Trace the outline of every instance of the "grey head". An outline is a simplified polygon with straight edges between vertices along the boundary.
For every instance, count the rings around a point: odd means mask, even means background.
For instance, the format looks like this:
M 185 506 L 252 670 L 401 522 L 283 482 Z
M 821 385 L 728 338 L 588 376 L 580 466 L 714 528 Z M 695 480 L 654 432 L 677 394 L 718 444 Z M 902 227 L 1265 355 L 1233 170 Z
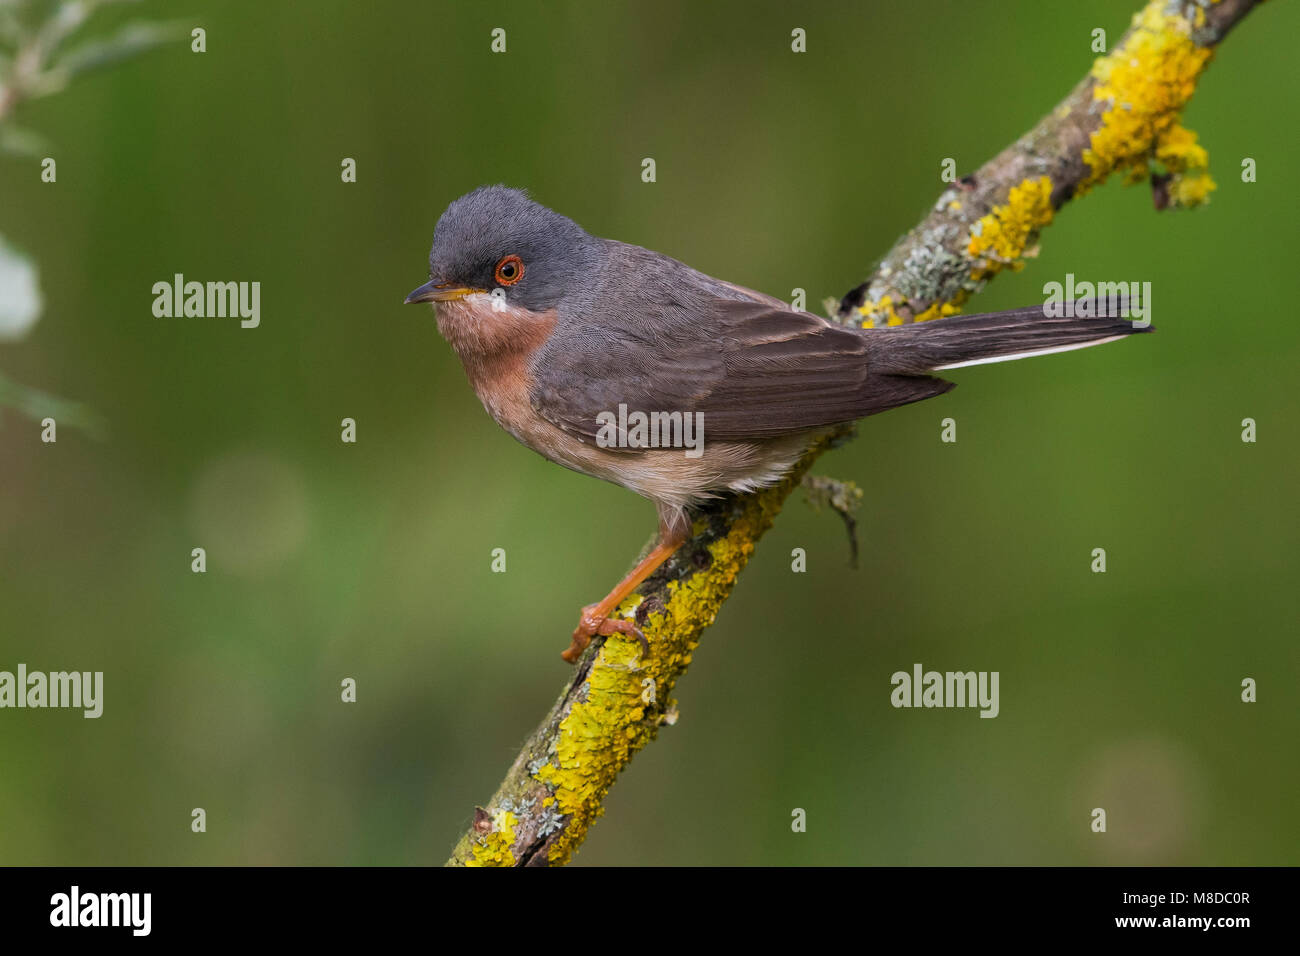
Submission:
M 503 290 L 511 304 L 539 312 L 551 309 L 579 281 L 599 255 L 601 240 L 589 235 L 573 221 L 531 200 L 524 191 L 500 185 L 483 186 L 453 201 L 438 220 L 429 259 L 430 282 L 410 293 L 405 302 L 451 301 L 475 292 Z

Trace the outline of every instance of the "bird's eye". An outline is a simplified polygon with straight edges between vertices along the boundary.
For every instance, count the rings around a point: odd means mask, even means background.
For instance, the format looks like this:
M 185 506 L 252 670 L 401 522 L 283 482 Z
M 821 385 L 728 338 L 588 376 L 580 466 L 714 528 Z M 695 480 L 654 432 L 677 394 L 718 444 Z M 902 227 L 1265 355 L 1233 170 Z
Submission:
M 521 259 L 516 255 L 509 255 L 500 260 L 495 269 L 495 278 L 498 283 L 505 286 L 513 285 L 521 279 L 524 273 L 524 265 Z

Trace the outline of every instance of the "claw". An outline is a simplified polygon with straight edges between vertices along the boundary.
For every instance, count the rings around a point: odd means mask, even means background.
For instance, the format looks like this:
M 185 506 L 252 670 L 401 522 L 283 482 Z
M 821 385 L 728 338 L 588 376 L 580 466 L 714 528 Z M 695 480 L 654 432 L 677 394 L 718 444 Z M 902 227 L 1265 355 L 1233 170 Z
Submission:
M 597 635 L 608 636 L 617 633 L 627 636 L 633 636 L 640 642 L 644 657 L 649 655 L 649 644 L 643 633 L 633 622 L 617 618 L 607 617 L 597 618 L 594 613 L 596 605 L 590 605 L 583 608 L 579 624 L 573 633 L 571 646 L 560 655 L 567 663 L 575 663 L 589 644 L 592 637 Z

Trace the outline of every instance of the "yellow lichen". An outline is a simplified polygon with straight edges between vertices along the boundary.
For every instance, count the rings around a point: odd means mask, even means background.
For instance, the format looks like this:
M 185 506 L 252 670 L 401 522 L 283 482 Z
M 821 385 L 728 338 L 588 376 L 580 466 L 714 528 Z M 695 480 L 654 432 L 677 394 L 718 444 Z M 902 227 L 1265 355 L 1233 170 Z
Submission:
M 514 865 L 515 859 L 512 850 L 515 840 L 514 827 L 518 820 L 514 813 L 507 811 L 498 811 L 493 818 L 493 831 L 476 840 L 472 848 L 472 858 L 466 861 L 465 865 L 471 867 L 508 867 Z
M 1208 171 L 1208 156 L 1204 148 L 1199 144 L 1195 133 L 1177 125 L 1158 144 L 1154 157 L 1174 176 L 1167 186 L 1171 206 L 1186 208 L 1202 204 L 1208 200 L 1208 194 L 1217 187 Z
M 914 316 L 913 321 L 918 322 L 960 314 L 961 306 L 968 296 L 967 290 L 961 290 L 953 300 L 948 302 L 937 302 Z
M 1208 201 L 1209 193 L 1218 187 L 1208 174 L 1191 176 L 1177 176 L 1168 184 L 1167 191 L 1171 207 L 1188 208 L 1203 204 Z
M 976 281 L 986 280 L 1006 268 L 1020 270 L 1025 257 L 1032 254 L 1031 245 L 1040 230 L 1052 222 L 1054 212 L 1051 202 L 1051 182 L 1049 177 L 1043 176 L 1036 179 L 1027 179 L 1010 189 L 1006 204 L 993 207 L 992 211 L 979 219 L 972 227 L 967 252 L 975 260 L 970 277 Z
M 1116 50 L 1093 63 L 1094 99 L 1108 104 L 1083 156 L 1091 171 L 1077 191 L 1080 195 L 1119 171 L 1128 184 L 1146 179 L 1151 161 L 1162 163 L 1170 177 L 1168 193 L 1172 205 L 1187 206 L 1203 203 L 1214 186 L 1208 174 L 1208 157 L 1193 133 L 1180 126 L 1180 113 L 1194 92 L 1199 77 L 1214 54 L 1211 48 L 1197 46 L 1191 35 L 1193 25 L 1176 12 L 1169 12 L 1168 0 L 1153 0 L 1134 17 L 1132 32 Z M 1196 7 L 1196 24 L 1204 23 L 1204 11 Z
M 973 260 L 970 276 L 971 282 L 982 282 L 1006 268 L 1017 269 L 1022 268 L 1024 258 L 1034 254 L 1031 246 L 1040 230 L 1052 221 L 1054 212 L 1051 202 L 1052 185 L 1049 177 L 1043 176 L 1036 179 L 1027 179 L 1010 189 L 1006 203 L 995 207 L 972 225 L 966 252 Z M 907 322 L 922 322 L 958 314 L 971 293 L 970 286 L 958 289 L 949 299 L 932 302 L 919 312 L 913 312 L 913 306 L 901 300 L 896 304 L 892 293 L 865 302 L 856 309 L 862 317 L 860 327 L 868 329 L 901 325 Z M 899 308 L 905 308 L 906 314 L 900 314 Z
M 654 738 L 660 725 L 676 712 L 676 703 L 668 696 L 676 679 L 689 664 L 700 634 L 713 620 L 754 549 L 755 542 L 771 524 L 790 488 L 800 479 L 796 473 L 779 485 L 741 501 L 742 512 L 725 536 L 710 543 L 708 568 L 669 586 L 670 595 L 662 611 L 650 613 L 643 629 L 652 651 L 646 656 L 636 638 L 609 637 L 596 656 L 583 692 L 561 723 L 554 757 L 533 775 L 548 786 L 558 812 L 571 818 L 547 853 L 551 864 L 565 864 L 583 839 L 590 824 L 603 813 L 602 800 L 634 753 Z M 657 702 L 649 706 L 642 695 L 647 677 L 655 682 Z M 635 610 L 642 598 L 633 594 L 617 612 L 626 615 Z
M 860 327 L 868 329 L 886 326 L 897 326 L 909 321 L 894 310 L 892 295 L 883 295 L 879 301 L 869 301 L 858 307 L 858 312 L 864 317 L 860 323 Z M 917 322 L 954 315 L 960 312 L 960 306 L 968 294 L 963 290 L 950 302 L 935 302 L 922 311 L 910 317 L 910 321 Z

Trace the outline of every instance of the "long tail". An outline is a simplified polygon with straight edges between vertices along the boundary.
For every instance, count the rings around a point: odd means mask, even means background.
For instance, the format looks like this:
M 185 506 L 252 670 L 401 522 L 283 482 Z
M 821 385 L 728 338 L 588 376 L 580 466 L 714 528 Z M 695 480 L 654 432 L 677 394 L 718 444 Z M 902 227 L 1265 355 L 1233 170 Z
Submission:
M 1044 307 L 1040 305 L 1006 311 L 949 318 L 882 329 L 872 343 L 885 346 L 878 351 L 884 366 L 892 373 L 916 374 L 1067 351 L 1110 342 L 1132 334 L 1154 331 L 1151 326 L 1117 318 L 1052 318 L 1044 315 Z M 1074 302 L 1074 311 L 1094 311 Z

